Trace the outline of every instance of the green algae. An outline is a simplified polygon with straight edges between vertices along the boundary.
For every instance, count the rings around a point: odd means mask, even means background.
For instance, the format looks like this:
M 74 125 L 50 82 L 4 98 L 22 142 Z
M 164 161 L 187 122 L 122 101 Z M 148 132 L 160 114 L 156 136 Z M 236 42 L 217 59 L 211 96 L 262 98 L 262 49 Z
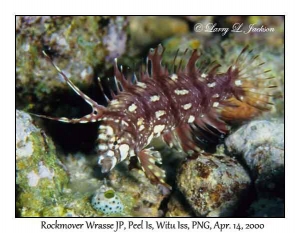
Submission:
M 57 203 L 58 198 L 62 193 L 64 188 L 68 182 L 68 176 L 59 163 L 56 154 L 56 150 L 52 140 L 43 136 L 41 132 L 32 132 L 27 139 L 28 141 L 32 142 L 33 152 L 30 157 L 17 159 L 16 167 L 17 171 L 17 175 L 16 182 L 19 195 L 17 199 L 17 206 L 22 216 L 28 216 L 28 214 L 33 212 L 37 214 L 46 206 L 47 206 L 51 203 Z M 35 174 L 39 174 L 39 166 L 42 161 L 42 166 L 49 168 L 52 171 L 54 175 L 52 179 L 46 178 L 38 178 L 37 185 L 30 185 L 28 174 L 32 172 Z

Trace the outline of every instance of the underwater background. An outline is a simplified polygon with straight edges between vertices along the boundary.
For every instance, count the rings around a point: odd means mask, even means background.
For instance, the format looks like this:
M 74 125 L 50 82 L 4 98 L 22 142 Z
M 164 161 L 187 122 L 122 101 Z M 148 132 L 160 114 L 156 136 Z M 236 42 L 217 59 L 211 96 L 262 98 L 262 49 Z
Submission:
M 162 167 L 167 171 L 167 183 L 173 187 L 171 194 L 165 198 L 156 186 L 151 184 L 139 168 L 129 168 L 125 161 L 108 174 L 102 174 L 101 169 L 97 164 L 97 156 L 95 148 L 99 123 L 73 125 L 32 117 L 28 112 L 53 116 L 73 118 L 82 116 L 90 112 L 90 107 L 61 80 L 57 72 L 41 52 L 45 50 L 81 90 L 100 104 L 105 105 L 105 100 L 99 87 L 97 77 L 101 78 L 105 94 L 109 96 L 112 83 L 114 58 L 118 57 L 118 63 L 131 72 L 144 65 L 148 51 L 161 43 L 166 49 L 163 64 L 171 64 L 178 49 L 178 56 L 186 60 L 183 52 L 187 49 L 199 49 L 208 60 L 216 60 L 222 65 L 220 71 L 226 71 L 243 48 L 248 45 L 255 50 L 276 79 L 277 92 L 284 97 L 284 17 L 280 16 L 118 16 L 16 16 L 16 23 L 16 208 L 16 215 L 22 217 L 56 216 L 63 217 L 79 216 L 84 217 L 101 216 L 194 217 L 284 217 L 284 98 L 273 98 L 273 109 L 248 122 L 242 122 L 232 126 L 231 133 L 217 147 L 216 151 L 208 157 L 200 155 L 197 159 L 187 160 L 184 154 L 168 147 L 157 138 L 151 144 L 162 153 Z M 234 25 L 242 28 L 243 32 L 230 32 Z M 249 31 L 249 27 L 263 29 Z

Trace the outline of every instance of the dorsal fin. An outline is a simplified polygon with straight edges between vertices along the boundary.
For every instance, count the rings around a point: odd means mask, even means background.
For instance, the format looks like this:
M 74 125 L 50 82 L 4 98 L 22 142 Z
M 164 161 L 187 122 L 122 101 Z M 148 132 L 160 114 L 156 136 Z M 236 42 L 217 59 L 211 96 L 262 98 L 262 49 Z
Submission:
M 161 65 L 162 57 L 165 50 L 160 43 L 157 48 L 153 49 L 150 49 L 147 59 L 149 60 L 147 61 L 151 61 L 151 77 L 156 78 L 158 78 L 164 75 L 168 75 L 168 72 L 166 68 Z
M 56 69 L 58 72 L 66 82 L 74 91 L 79 96 L 92 107 L 92 111 L 91 113 L 80 118 L 75 118 L 71 119 L 64 117 L 51 117 L 43 115 L 39 115 L 31 113 L 33 115 L 44 118 L 63 122 L 68 123 L 82 123 L 95 122 L 100 120 L 104 113 L 106 109 L 104 106 L 100 105 L 96 102 L 83 93 L 79 88 L 74 85 L 71 81 L 61 70 L 46 53 L 44 50 L 43 53 L 46 57 Z

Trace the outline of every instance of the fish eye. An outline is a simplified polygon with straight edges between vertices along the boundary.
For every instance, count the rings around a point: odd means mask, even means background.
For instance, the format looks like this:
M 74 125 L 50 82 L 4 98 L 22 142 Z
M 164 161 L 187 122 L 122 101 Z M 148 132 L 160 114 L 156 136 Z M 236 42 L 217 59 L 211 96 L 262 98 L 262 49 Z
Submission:
M 117 143 L 117 140 L 113 142 L 113 145 L 117 145 L 118 141 Z

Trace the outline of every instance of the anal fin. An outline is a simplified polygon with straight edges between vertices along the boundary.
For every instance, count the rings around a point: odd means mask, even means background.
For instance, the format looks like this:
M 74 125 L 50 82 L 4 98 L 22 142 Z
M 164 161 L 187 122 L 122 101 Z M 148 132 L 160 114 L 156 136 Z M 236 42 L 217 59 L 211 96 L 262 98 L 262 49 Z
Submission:
M 201 117 L 201 116 L 197 117 L 193 123 L 189 124 L 183 124 L 176 128 L 173 132 L 169 132 L 163 135 L 164 141 L 170 146 L 174 146 L 181 149 L 191 157 L 197 157 L 201 151 L 203 154 L 203 150 L 208 151 L 214 151 L 217 144 L 219 144 L 224 138 L 228 131 L 226 123 L 219 118 L 218 114 L 215 110 L 211 110 L 210 112 Z

